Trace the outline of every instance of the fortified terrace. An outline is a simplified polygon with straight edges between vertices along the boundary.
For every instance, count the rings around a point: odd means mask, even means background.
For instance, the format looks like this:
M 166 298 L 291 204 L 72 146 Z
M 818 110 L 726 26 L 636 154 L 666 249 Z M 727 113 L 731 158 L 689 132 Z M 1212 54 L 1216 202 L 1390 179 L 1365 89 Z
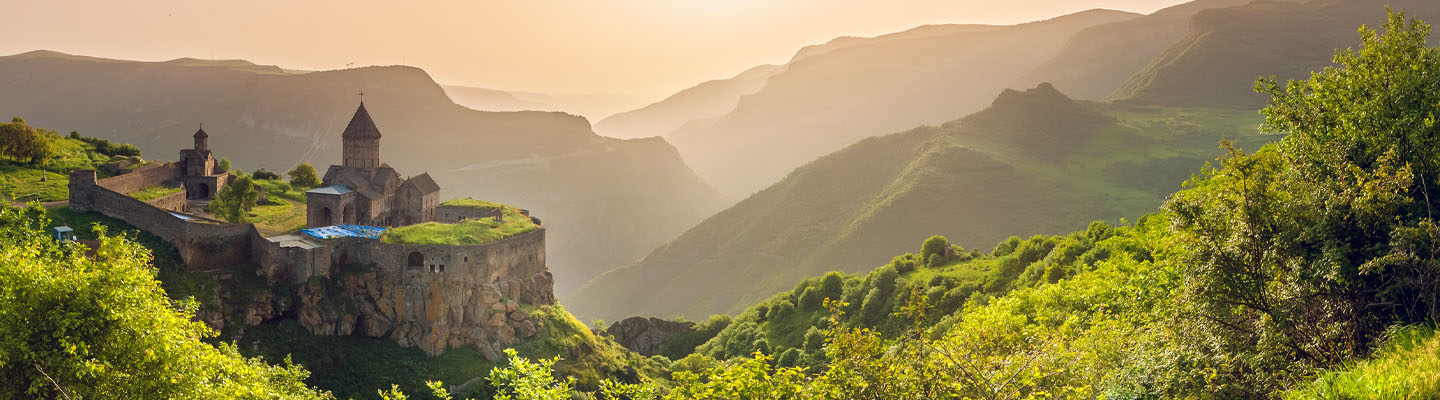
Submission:
M 470 199 L 439 202 L 440 188 L 427 173 L 406 178 L 380 158 L 381 133 L 362 102 L 342 134 L 342 164 L 329 166 L 319 187 L 305 191 L 306 228 L 267 236 L 250 223 L 228 223 L 211 218 L 204 208 L 235 177 L 218 166 L 203 127 L 194 134 L 194 148 L 181 150 L 179 161 L 150 166 L 101 180 L 93 170 L 73 171 L 70 176 L 69 205 L 76 212 L 95 212 L 121 220 L 160 237 L 178 250 L 181 261 L 192 271 L 250 269 L 273 289 L 252 297 L 203 299 L 199 317 L 218 330 L 224 328 L 229 314 L 248 326 L 283 317 L 295 317 L 311 334 L 388 337 L 403 346 L 417 346 L 432 356 L 467 344 L 475 347 L 492 360 L 501 360 L 502 349 L 536 334 L 539 328 L 528 316 L 528 308 L 554 304 L 553 280 L 545 261 L 545 230 L 526 210 Z M 159 186 L 169 194 L 144 200 L 132 194 Z

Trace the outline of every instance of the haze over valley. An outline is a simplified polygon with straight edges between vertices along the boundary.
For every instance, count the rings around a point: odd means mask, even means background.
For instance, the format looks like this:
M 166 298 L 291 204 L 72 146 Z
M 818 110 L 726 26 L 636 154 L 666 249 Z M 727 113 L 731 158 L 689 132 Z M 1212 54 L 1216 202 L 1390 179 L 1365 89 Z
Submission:
M 1440 20 L 1440 2 L 1420 0 L 1037 0 L 1021 2 L 869 1 L 584 2 L 274 3 L 255 4 L 148 3 L 14 4 L 0 34 L 0 173 L 0 347 L 0 398 L 380 398 L 644 399 L 1183 398 L 1433 398 L 1440 393 L 1439 319 L 1440 235 L 1429 198 L 1440 188 L 1440 46 L 1428 23 Z

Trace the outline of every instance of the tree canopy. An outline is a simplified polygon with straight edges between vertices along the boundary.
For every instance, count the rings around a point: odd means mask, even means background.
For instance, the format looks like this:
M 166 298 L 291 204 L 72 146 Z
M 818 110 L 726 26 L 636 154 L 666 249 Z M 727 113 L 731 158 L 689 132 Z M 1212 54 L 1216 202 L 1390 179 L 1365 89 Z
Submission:
M 257 358 L 244 358 L 229 344 L 210 345 L 200 340 L 217 334 L 203 323 L 193 320 L 194 301 L 172 302 L 158 284 L 149 251 L 125 237 L 109 235 L 102 231 L 96 248 L 88 249 L 77 241 L 63 244 L 49 238 L 44 231 L 49 222 L 43 210 L 36 206 L 28 209 L 0 208 L 0 378 L 0 398 L 152 398 L 197 399 L 233 398 L 252 399 L 323 399 L 331 396 L 303 385 L 307 372 L 285 360 L 284 366 L 272 366 Z

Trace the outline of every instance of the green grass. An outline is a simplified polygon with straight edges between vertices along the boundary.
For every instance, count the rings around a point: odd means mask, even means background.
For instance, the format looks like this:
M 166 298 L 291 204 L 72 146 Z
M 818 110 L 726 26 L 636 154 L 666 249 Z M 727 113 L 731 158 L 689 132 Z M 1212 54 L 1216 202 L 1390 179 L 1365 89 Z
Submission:
M 171 188 L 157 185 L 143 188 L 134 192 L 128 193 L 127 195 L 133 198 L 146 202 L 169 195 L 180 192 L 181 188 L 177 187 Z
M 68 174 L 40 170 L 10 163 L 2 163 L 0 167 L 0 193 L 16 201 L 35 201 L 48 202 L 66 200 L 68 196 Z M 42 173 L 46 179 L 42 181 Z
M 33 201 L 49 202 L 66 200 L 68 196 L 68 171 L 94 168 L 110 161 L 110 157 L 94 152 L 93 146 L 82 141 L 63 137 L 51 137 L 52 145 L 55 151 L 55 157 L 43 169 L 9 160 L 0 160 L 0 195 L 16 201 Z M 103 173 L 98 171 L 100 179 L 107 176 Z M 41 179 L 42 175 L 46 178 L 42 183 Z
M 489 209 L 502 207 L 501 204 L 470 198 L 456 198 L 441 203 L 440 206 L 465 207 Z
M 385 243 L 412 244 L 432 244 L 455 245 L 481 244 L 533 231 L 541 228 L 528 217 L 520 214 L 518 210 L 512 207 L 504 207 L 503 220 L 497 223 L 491 218 L 468 220 L 457 223 L 444 223 L 430 222 L 391 229 L 386 232 L 382 238 Z
M 1399 399 L 1413 400 L 1440 399 L 1440 338 L 1432 327 L 1406 327 L 1391 329 L 1386 340 L 1370 358 L 1359 361 L 1345 368 L 1321 373 L 1314 381 L 1285 393 L 1284 398 L 1289 400 L 1314 399 Z
M 275 232 L 279 233 L 292 232 L 305 227 L 306 223 L 306 203 L 303 189 L 292 188 L 286 191 L 281 192 L 281 181 L 275 180 L 256 180 L 255 182 L 265 189 L 269 202 L 258 205 L 250 211 L 251 216 L 250 220 L 261 232 Z

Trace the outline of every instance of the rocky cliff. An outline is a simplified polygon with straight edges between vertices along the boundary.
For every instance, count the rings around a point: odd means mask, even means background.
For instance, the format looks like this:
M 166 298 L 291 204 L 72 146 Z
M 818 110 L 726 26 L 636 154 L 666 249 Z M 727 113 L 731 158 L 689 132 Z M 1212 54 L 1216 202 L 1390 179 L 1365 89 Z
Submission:
M 631 317 L 615 323 L 604 331 L 618 343 L 629 350 L 647 356 L 657 355 L 664 344 L 673 336 L 680 333 L 688 332 L 696 324 L 692 322 L 684 322 L 670 321 L 658 318 Z

